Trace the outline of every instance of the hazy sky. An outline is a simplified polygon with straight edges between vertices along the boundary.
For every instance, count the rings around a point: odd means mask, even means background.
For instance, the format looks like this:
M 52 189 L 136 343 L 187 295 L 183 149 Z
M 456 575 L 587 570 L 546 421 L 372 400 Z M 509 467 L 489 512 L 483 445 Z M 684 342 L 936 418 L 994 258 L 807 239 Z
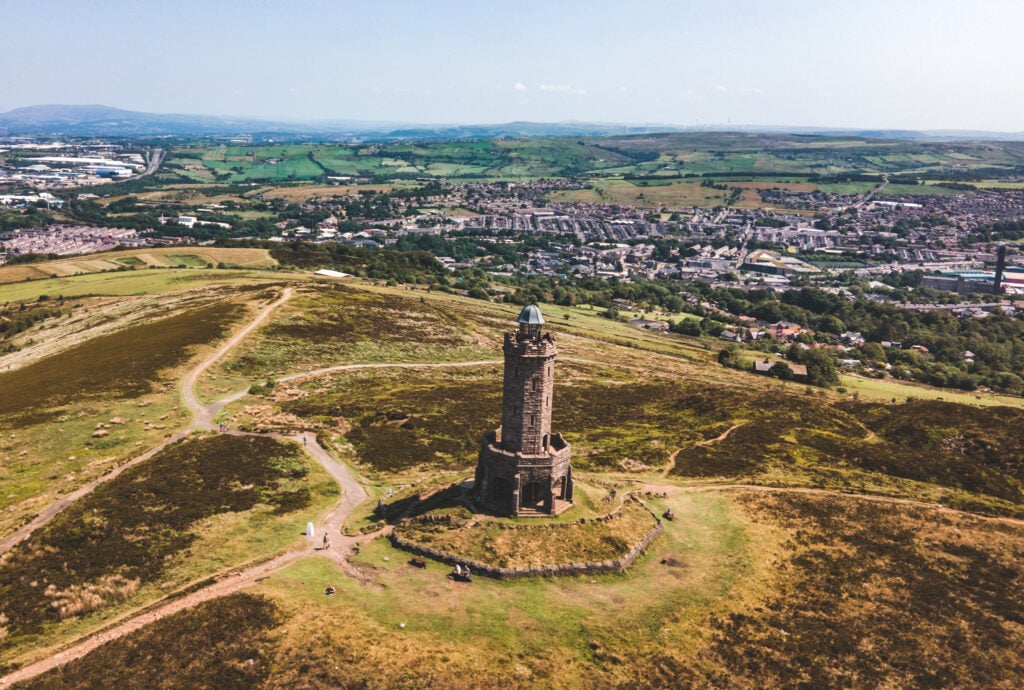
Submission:
M 102 104 L 136 110 L 289 119 L 353 119 L 447 123 L 572 120 L 690 124 L 778 124 L 887 128 L 1024 130 L 1024 3 L 1007 0 L 725 0 L 719 1 L 489 0 L 293 0 L 0 0 L 4 27 L 0 50 L 0 110 L 42 103 Z

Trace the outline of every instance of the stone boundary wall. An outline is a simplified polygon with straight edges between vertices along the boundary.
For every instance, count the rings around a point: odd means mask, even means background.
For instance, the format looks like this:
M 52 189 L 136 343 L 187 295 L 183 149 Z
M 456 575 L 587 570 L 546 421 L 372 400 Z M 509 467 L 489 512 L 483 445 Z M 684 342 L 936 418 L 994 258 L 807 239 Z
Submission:
M 469 566 L 473 574 L 477 574 L 499 579 L 510 579 L 526 577 L 612 573 L 621 573 L 628 569 L 639 556 L 664 530 L 664 524 L 647 506 L 631 495 L 628 500 L 634 500 L 655 518 L 656 525 L 625 554 L 615 559 L 603 561 L 513 568 L 497 567 L 459 557 L 451 553 L 428 547 L 403 538 L 392 531 L 389 537 L 394 547 L 450 565 Z M 573 523 L 558 523 L 542 526 L 509 526 L 508 529 L 537 529 L 569 527 L 584 523 L 588 520 L 584 518 Z M 625 504 L 611 513 L 593 520 L 597 521 L 608 521 L 618 516 Z

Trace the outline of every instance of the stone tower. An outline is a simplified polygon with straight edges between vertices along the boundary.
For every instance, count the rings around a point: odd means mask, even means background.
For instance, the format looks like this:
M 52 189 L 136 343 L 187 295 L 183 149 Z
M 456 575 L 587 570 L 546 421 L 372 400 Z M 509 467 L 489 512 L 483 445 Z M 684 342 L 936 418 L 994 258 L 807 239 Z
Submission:
M 554 361 L 557 351 L 554 337 L 549 333 L 542 333 L 543 318 L 537 305 L 524 307 L 518 318 L 518 330 L 504 334 L 504 376 L 501 426 L 484 437 L 480 453 L 474 490 L 476 499 L 499 513 L 518 515 L 549 515 L 558 513 L 572 505 L 573 491 L 569 444 L 560 435 L 551 433 L 551 419 L 554 382 Z

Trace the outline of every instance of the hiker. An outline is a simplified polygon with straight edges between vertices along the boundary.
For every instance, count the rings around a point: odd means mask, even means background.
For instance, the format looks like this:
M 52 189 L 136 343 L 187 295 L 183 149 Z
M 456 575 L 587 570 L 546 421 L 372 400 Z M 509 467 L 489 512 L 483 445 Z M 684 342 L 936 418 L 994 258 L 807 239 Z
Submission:
M 328 538 L 328 535 L 325 533 L 323 537 L 323 549 L 327 549 L 330 548 L 330 542 Z

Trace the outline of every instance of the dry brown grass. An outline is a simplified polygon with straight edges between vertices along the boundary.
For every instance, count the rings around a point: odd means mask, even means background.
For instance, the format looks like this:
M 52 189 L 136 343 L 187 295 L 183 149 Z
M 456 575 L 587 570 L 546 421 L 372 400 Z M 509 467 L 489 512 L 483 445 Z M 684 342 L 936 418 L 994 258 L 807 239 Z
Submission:
M 885 687 L 918 688 L 951 687 L 1015 687 L 1024 676 L 1024 600 L 1020 590 L 1024 577 L 1024 534 L 1020 527 L 983 521 L 969 516 L 942 514 L 929 508 L 886 505 L 855 499 L 752 493 L 739 496 L 753 520 L 782 526 L 792 535 L 778 558 L 778 591 L 753 610 L 707 617 L 709 641 L 695 656 L 681 657 L 668 647 L 642 661 L 652 669 L 651 684 L 670 683 L 691 687 Z
M 413 520 L 396 528 L 395 534 L 424 546 L 497 567 L 514 568 L 608 561 L 625 556 L 628 551 L 655 527 L 656 521 L 649 511 L 636 501 L 627 500 L 620 511 L 608 520 L 588 520 L 571 523 L 551 523 L 545 520 L 520 524 L 510 524 L 504 521 L 485 520 L 471 526 L 468 514 L 452 521 L 426 522 Z
M 371 586 L 351 580 L 326 559 L 304 559 L 259 586 L 270 599 L 233 597 L 178 615 L 110 645 L 39 680 L 33 687 L 157 687 L 175 676 L 198 688 L 240 679 L 226 673 L 239 659 L 254 658 L 247 681 L 252 687 L 532 687 L 853 688 L 1014 687 L 1024 675 L 1021 590 L 1024 536 L 1019 528 L 924 508 L 898 507 L 849 498 L 740 492 L 675 495 L 667 500 L 679 516 L 628 575 L 498 582 L 479 577 L 471 586 L 446 580 L 443 568 L 412 569 L 383 539 L 366 545 L 356 562 Z M 179 664 L 180 659 L 198 659 L 212 667 Z M 327 583 L 338 587 L 336 597 L 323 596 Z
M 674 180 L 667 183 L 658 182 L 645 186 L 640 182 L 624 180 L 594 180 L 587 189 L 554 192 L 548 196 L 553 201 L 578 201 L 592 203 L 606 203 L 633 206 L 644 208 L 710 207 L 722 205 L 728 193 L 711 188 L 701 187 L 698 180 Z
M 119 574 L 111 574 L 100 577 L 97 581 L 71 585 L 60 591 L 52 582 L 43 592 L 44 596 L 52 600 L 50 605 L 57 613 L 60 619 L 83 615 L 101 608 L 109 603 L 127 600 L 138 591 L 140 580 L 136 578 L 127 578 Z
M 194 257 L 191 262 L 216 266 L 221 263 L 235 267 L 268 268 L 277 264 L 266 249 L 201 247 L 166 247 L 110 252 L 38 263 L 0 267 L 0 284 L 74 275 L 120 270 L 131 264 L 149 267 L 165 268 L 179 265 L 182 257 Z
M 73 688 L 118 688 L 122 690 L 149 690 L 153 688 L 184 688 L 222 690 L 260 687 L 270 674 L 270 666 L 265 656 L 271 633 L 279 618 L 276 608 L 266 599 L 242 593 L 231 595 L 204 603 L 147 627 L 138 633 L 102 647 L 91 654 L 17 686 L 23 688 L 49 688 L 65 690 Z

